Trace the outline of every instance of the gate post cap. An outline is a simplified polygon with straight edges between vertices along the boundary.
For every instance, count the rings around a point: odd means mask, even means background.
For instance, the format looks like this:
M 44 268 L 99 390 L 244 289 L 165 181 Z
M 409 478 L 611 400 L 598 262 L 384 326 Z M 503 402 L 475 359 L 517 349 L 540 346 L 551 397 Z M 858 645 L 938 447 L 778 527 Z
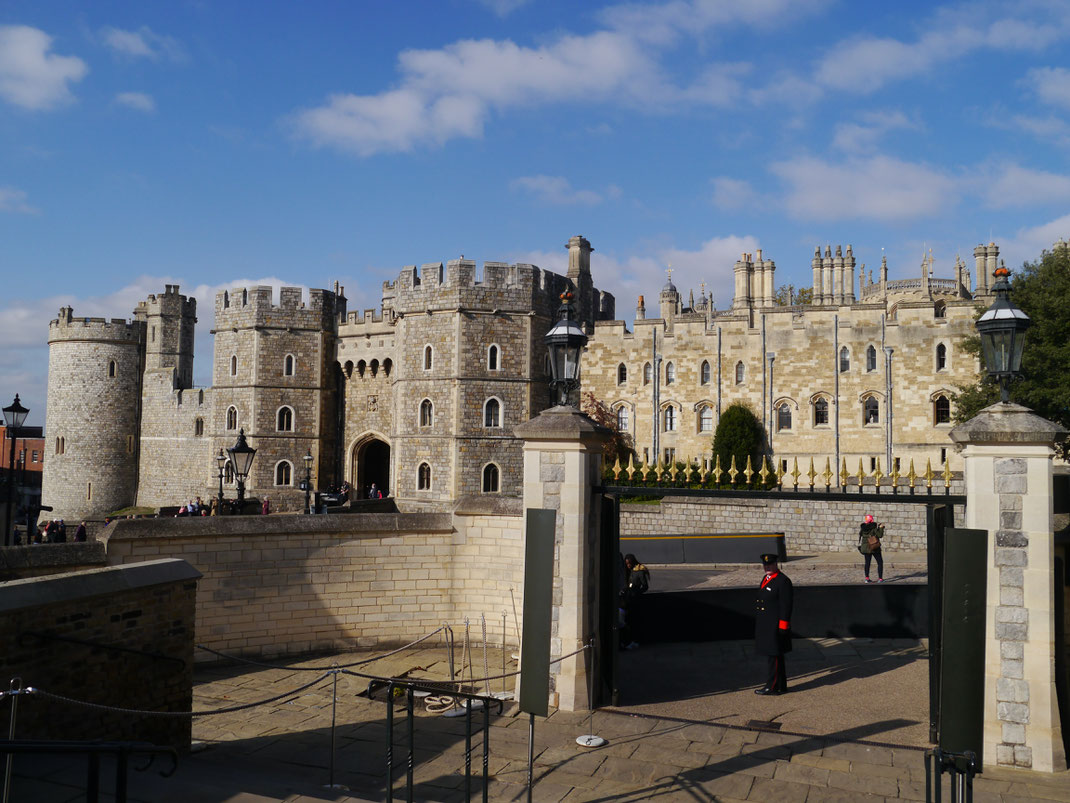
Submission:
M 998 402 L 981 411 L 973 418 L 953 428 L 949 434 L 952 441 L 962 445 L 973 443 L 1042 444 L 1053 445 L 1057 438 L 1067 433 L 1066 429 L 1057 423 L 1038 416 L 1028 408 L 1011 402 Z

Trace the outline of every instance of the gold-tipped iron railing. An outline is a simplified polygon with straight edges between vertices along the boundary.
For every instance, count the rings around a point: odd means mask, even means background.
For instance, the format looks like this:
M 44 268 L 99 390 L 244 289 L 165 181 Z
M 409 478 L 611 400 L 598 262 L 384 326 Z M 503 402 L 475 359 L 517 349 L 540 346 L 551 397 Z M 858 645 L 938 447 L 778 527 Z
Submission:
M 947 462 L 942 473 L 934 472 L 929 458 L 923 474 L 915 470 L 914 460 L 910 459 L 907 473 L 899 472 L 899 461 L 894 461 L 891 473 L 883 472 L 878 458 L 873 470 L 867 473 L 860 457 L 857 472 L 851 474 L 843 457 L 839 473 L 832 471 L 831 458 L 825 457 L 824 471 L 818 471 L 811 456 L 808 471 L 800 471 L 798 458 L 793 458 L 792 471 L 786 471 L 782 462 L 773 470 L 767 457 L 762 457 L 761 468 L 755 471 L 748 455 L 744 469 L 738 470 L 734 455 L 727 470 L 722 468 L 719 454 L 715 457 L 713 468 L 706 468 L 690 458 L 682 462 L 645 464 L 635 462 L 635 455 L 631 454 L 625 467 L 618 457 L 614 465 L 605 470 L 607 484 L 664 488 L 713 488 L 742 490 L 819 491 L 845 491 L 852 486 L 859 492 L 868 487 L 880 492 L 883 488 L 893 493 L 907 492 L 912 495 L 922 488 L 931 496 L 935 487 L 949 495 L 954 476 Z

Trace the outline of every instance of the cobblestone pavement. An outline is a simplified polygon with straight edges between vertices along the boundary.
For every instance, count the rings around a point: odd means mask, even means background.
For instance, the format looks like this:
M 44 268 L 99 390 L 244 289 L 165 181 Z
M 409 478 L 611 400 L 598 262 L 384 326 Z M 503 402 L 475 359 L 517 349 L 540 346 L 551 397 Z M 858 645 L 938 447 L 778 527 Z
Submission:
M 924 750 L 927 746 L 928 666 L 923 642 L 888 639 L 799 639 L 789 662 L 789 695 L 755 698 L 752 683 L 760 666 L 747 641 L 660 645 L 621 654 L 622 705 L 589 715 L 555 711 L 535 724 L 534 801 L 732 801 L 794 802 L 925 800 Z M 194 720 L 195 752 L 181 758 L 175 775 L 163 779 L 153 771 L 130 773 L 130 800 L 148 803 L 230 803 L 382 801 L 386 799 L 386 705 L 383 692 L 369 701 L 366 679 L 338 675 L 333 782 L 341 788 L 330 788 L 332 678 L 268 705 Z M 321 675 L 293 669 L 298 664 L 328 669 L 367 656 L 367 652 L 293 661 L 284 670 L 242 665 L 204 667 L 196 671 L 195 710 L 206 711 L 276 697 Z M 465 801 L 465 719 L 432 715 L 416 708 L 413 800 Z M 488 797 L 500 801 L 526 801 L 528 721 L 510 702 L 490 717 Z M 988 770 L 974 782 L 975 803 L 1070 802 L 1070 772 L 1051 775 L 1018 770 Z M 81 760 L 18 760 L 11 800 L 38 803 L 85 800 L 79 786 L 86 773 Z M 414 649 L 355 669 L 374 675 L 448 678 L 449 668 L 443 646 Z M 858 583 L 860 562 L 853 555 L 807 557 L 788 564 L 795 583 Z M 407 749 L 404 704 L 395 707 L 394 798 L 405 800 Z M 921 554 L 889 556 L 885 574 L 895 582 L 925 569 Z M 756 568 L 719 566 L 709 582 L 749 586 L 755 581 Z M 472 760 L 474 800 L 481 796 L 481 714 L 476 713 Z M 575 738 L 589 732 L 602 736 L 608 744 L 595 750 L 578 746 Z M 502 650 L 491 648 L 486 659 L 491 675 L 501 672 Z M 482 650 L 475 649 L 476 669 L 463 668 L 463 677 L 484 675 Z

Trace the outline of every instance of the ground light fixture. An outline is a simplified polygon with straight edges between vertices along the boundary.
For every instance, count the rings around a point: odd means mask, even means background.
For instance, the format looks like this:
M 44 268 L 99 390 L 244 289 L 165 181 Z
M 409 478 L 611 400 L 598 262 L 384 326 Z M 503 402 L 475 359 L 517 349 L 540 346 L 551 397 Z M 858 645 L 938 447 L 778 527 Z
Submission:
M 238 438 L 234 446 L 227 449 L 234 471 L 237 484 L 237 508 L 240 513 L 245 494 L 245 481 L 249 473 L 256 450 L 249 445 L 244 434 L 244 429 L 240 429 Z
M 572 308 L 573 292 L 565 291 L 560 295 L 561 305 L 558 311 L 560 319 L 547 333 L 544 339 L 549 351 L 551 371 L 551 390 L 556 404 L 561 405 L 578 407 L 578 403 L 571 402 L 571 395 L 579 386 L 579 365 L 582 352 L 588 341 L 587 337 L 579 323 L 572 318 Z
M 1009 384 L 1012 379 L 1019 376 L 1026 331 L 1032 323 L 1028 315 L 1010 301 L 1009 271 L 1002 263 L 994 274 L 997 281 L 992 288 L 997 298 L 975 324 L 980 336 L 986 369 L 989 375 L 999 382 L 1002 403 L 1009 401 Z

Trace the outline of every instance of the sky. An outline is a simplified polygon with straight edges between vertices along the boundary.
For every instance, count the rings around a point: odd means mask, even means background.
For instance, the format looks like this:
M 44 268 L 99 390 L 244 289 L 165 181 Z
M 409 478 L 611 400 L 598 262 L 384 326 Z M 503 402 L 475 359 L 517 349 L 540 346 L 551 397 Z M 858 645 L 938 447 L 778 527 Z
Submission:
M 592 242 L 594 283 L 617 296 L 618 317 L 631 321 L 639 293 L 655 300 L 669 265 L 683 294 L 706 287 L 720 309 L 731 305 L 733 261 L 760 248 L 777 263 L 777 283 L 808 287 L 814 246 L 852 244 L 857 260 L 873 270 L 887 254 L 891 278 L 913 278 L 931 248 L 937 276 L 951 277 L 957 253 L 971 265 L 974 245 L 994 240 L 1012 270 L 1070 232 L 1070 0 L 953 3 L 832 0 L 681 0 L 617 3 L 522 0 L 439 0 L 424 2 L 145 2 L 4 0 L 0 14 L 0 401 L 20 392 L 32 425 L 44 423 L 48 321 L 69 303 L 77 316 L 130 317 L 137 301 L 174 283 L 199 302 L 195 382 L 209 385 L 213 297 L 224 287 L 262 284 L 344 288 L 352 310 L 379 306 L 381 283 L 405 266 L 459 258 L 530 263 L 565 273 L 568 237 L 581 233 Z

